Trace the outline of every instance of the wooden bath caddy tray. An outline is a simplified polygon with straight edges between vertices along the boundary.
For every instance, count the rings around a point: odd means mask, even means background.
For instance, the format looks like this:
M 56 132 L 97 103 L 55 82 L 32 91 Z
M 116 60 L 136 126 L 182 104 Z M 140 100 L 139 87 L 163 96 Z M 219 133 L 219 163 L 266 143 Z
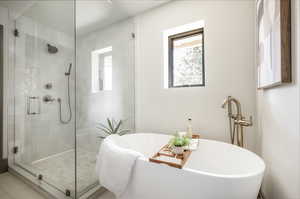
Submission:
M 182 169 L 185 164 L 193 151 L 189 150 L 190 149 L 184 150 L 183 154 L 179 155 L 175 155 L 171 150 L 168 144 L 164 146 L 159 150 L 159 151 L 150 158 L 149 159 L 150 162 L 152 162 L 160 164 L 165 164 L 169 166 L 177 168 Z M 199 139 L 201 135 L 195 134 L 193 135 L 193 139 Z M 164 158 L 168 159 L 170 160 L 164 160 Z

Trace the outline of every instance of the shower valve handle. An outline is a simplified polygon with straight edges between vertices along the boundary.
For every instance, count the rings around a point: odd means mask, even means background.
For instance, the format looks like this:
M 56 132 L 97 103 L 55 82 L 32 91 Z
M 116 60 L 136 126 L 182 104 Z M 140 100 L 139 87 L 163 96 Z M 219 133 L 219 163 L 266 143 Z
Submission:
M 57 99 L 54 98 L 50 95 L 46 95 L 43 97 L 43 101 L 46 103 L 50 103 L 55 101 Z

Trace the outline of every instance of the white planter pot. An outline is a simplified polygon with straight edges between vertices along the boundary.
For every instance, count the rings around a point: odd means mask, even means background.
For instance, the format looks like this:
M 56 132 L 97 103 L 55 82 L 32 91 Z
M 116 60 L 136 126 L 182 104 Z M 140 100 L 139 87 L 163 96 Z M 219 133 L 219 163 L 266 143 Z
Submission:
M 179 147 L 173 146 L 172 148 L 172 152 L 177 155 L 183 154 L 184 150 L 184 147 Z

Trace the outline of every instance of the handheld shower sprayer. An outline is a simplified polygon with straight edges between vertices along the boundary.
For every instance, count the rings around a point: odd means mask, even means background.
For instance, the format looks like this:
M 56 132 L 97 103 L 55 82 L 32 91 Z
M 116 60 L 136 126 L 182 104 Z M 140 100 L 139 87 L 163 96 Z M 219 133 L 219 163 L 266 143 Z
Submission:
M 62 119 L 62 102 L 61 98 L 58 98 L 57 100 L 59 104 L 59 112 L 60 122 L 63 124 L 67 124 L 71 121 L 72 117 L 71 101 L 70 96 L 70 80 L 72 65 L 72 63 L 70 63 L 68 69 L 67 73 L 66 71 L 65 74 L 66 78 L 67 76 L 67 92 L 69 113 L 69 117 L 65 120 Z
M 70 63 L 68 68 L 68 72 L 65 72 L 65 76 L 70 76 L 72 67 L 72 63 Z
M 228 102 L 228 98 L 229 97 L 225 98 L 221 106 L 223 108 L 225 108 Z

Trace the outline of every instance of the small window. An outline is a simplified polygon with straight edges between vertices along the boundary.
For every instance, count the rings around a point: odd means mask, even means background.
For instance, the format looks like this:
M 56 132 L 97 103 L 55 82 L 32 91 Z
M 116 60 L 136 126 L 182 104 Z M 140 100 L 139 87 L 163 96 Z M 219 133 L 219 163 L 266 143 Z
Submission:
M 173 35 L 168 37 L 168 46 L 169 66 L 168 71 L 169 88 L 180 87 L 188 87 L 203 86 L 205 85 L 204 62 L 204 33 L 203 28 L 198 29 Z
M 91 54 L 92 58 L 92 93 L 96 93 L 100 91 L 108 91 L 112 90 L 112 72 L 113 68 L 112 57 L 112 46 L 105 48 L 93 51 L 92 52 Z
M 106 55 L 108 56 L 104 56 L 104 60 L 103 69 L 104 67 L 103 74 L 103 90 L 112 90 L 112 55 Z

